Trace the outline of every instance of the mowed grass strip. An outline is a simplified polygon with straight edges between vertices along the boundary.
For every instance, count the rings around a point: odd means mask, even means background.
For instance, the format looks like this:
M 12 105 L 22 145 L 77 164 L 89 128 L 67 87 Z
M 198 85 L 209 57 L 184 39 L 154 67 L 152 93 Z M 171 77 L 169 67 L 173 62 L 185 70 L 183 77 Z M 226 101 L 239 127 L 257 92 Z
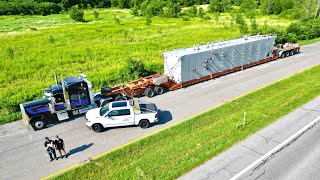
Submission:
M 244 139 L 283 116 L 316 97 L 320 95 L 320 65 L 312 68 L 253 92 L 229 102 L 203 114 L 153 135 L 128 145 L 115 151 L 109 153 L 102 157 L 59 176 L 57 179 L 172 179 L 180 176 Z M 244 111 L 247 113 L 247 123 L 243 128 L 242 124 Z

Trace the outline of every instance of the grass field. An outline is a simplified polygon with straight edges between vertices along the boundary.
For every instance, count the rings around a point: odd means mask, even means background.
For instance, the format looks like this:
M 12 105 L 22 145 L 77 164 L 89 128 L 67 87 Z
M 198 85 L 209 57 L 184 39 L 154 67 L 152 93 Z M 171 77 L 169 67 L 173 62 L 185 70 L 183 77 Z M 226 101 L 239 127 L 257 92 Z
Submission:
M 43 89 L 54 83 L 53 72 L 57 73 L 60 78 L 72 75 L 77 76 L 81 73 L 86 73 L 96 90 L 103 86 L 112 85 L 122 82 L 126 82 L 130 76 L 125 73 L 126 62 L 129 58 L 144 62 L 149 73 L 163 72 L 162 54 L 164 51 L 220 40 L 240 37 L 239 29 L 230 26 L 231 18 L 229 14 L 220 14 L 219 18 L 212 16 L 211 20 L 205 21 L 198 18 L 190 18 L 190 21 L 184 21 L 180 18 L 176 19 L 152 18 L 152 24 L 147 26 L 145 17 L 135 17 L 131 15 L 129 10 L 111 9 L 98 10 L 100 15 L 98 19 L 93 18 L 93 10 L 85 11 L 85 17 L 86 23 L 77 23 L 71 20 L 66 14 L 43 16 L 0 16 L 0 39 L 1 43 L 0 56 L 0 105 L 0 124 L 2 124 L 16 120 L 21 117 L 18 104 L 43 97 Z M 271 25 L 276 25 L 280 28 L 290 23 L 290 21 L 269 16 L 271 17 L 259 17 L 258 22 L 262 24 L 266 21 Z M 118 23 L 115 19 L 119 19 Z
M 56 179 L 173 179 L 178 177 L 213 157 L 262 128 L 266 126 L 314 98 L 320 95 L 320 65 L 319 65 L 308 70 L 241 97 L 218 107 L 210 111 L 175 126 L 143 139 L 117 150 L 107 154 L 100 158 L 61 175 Z M 245 126 L 242 126 L 243 112 L 247 112 L 247 122 Z

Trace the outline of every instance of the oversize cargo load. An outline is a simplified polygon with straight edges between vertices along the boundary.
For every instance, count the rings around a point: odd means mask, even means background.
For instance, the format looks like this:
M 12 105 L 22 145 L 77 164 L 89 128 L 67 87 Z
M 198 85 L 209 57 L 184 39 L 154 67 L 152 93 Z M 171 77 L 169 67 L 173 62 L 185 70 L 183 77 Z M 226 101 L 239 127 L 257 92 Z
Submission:
M 176 50 L 163 53 L 164 59 L 164 73 L 178 84 L 182 83 L 227 70 L 234 68 L 239 67 L 268 58 L 272 58 L 273 54 L 273 47 L 275 43 L 276 36 L 257 35 L 233 40 L 215 43 L 211 43 L 206 45 L 196 46 L 189 48 Z

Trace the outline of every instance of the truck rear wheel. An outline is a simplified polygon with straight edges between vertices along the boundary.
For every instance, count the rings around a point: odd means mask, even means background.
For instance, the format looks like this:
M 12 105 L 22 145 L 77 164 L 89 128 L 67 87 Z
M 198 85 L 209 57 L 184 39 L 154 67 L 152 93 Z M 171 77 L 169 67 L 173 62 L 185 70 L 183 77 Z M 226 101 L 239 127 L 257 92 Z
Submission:
M 154 96 L 155 92 L 154 93 L 153 89 L 150 88 L 146 88 L 144 93 L 145 95 L 146 96 L 150 98 Z
M 139 126 L 143 129 L 145 129 L 149 127 L 150 126 L 150 122 L 148 120 L 144 119 L 145 120 L 141 120 L 139 123 Z
M 47 122 L 45 118 L 44 117 L 41 117 L 37 118 L 33 120 L 32 120 L 31 124 L 34 130 L 36 131 L 46 128 L 47 124 Z
M 92 126 L 92 130 L 95 132 L 100 133 L 98 132 L 102 132 L 103 128 L 101 124 L 93 124 Z

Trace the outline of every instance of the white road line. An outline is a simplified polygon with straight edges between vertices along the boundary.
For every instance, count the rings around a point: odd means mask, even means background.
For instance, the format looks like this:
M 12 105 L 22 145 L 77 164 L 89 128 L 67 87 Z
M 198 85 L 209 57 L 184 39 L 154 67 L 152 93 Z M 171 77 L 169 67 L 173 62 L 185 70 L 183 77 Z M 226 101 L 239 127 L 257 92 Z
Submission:
M 220 82 L 221 81 L 217 81 L 210 84 L 208 84 L 204 86 L 201 87 L 203 88 L 216 84 Z
M 32 136 L 30 135 L 29 134 L 30 142 L 32 140 Z
M 256 68 L 258 69 L 262 69 L 270 66 L 270 64 L 269 64 Z
M 264 155 L 260 158 L 254 162 L 238 173 L 229 180 L 235 180 L 241 176 L 249 170 L 257 165 L 262 162 L 265 161 L 276 152 L 288 144 L 296 138 L 302 134 L 306 131 L 311 127 L 313 126 L 320 121 L 320 116 L 318 117 L 303 128 L 301 129 L 297 132 L 291 136 L 283 142 Z

